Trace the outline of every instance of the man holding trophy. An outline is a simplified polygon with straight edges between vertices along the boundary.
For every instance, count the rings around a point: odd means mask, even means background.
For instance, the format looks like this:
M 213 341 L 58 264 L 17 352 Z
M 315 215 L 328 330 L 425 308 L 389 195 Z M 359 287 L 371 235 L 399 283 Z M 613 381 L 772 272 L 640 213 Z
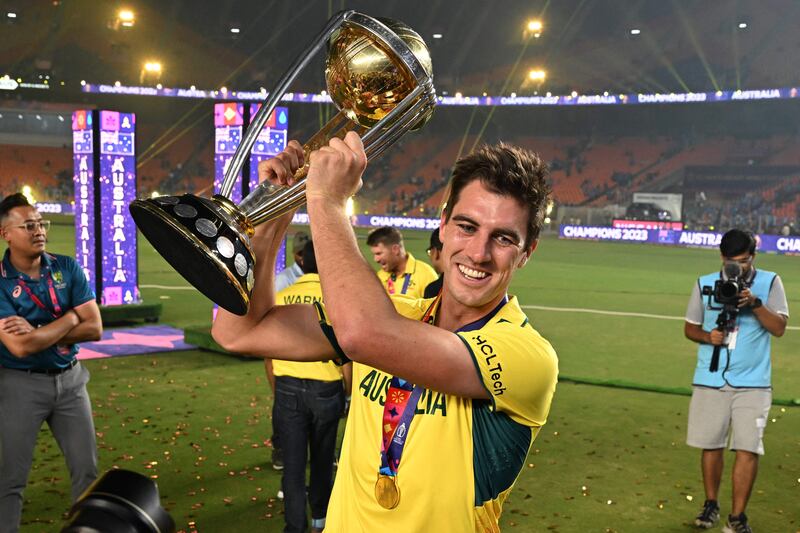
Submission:
M 399 525 L 407 531 L 497 531 L 501 507 L 523 465 L 531 443 L 546 419 L 556 382 L 557 362 L 553 348 L 530 326 L 515 297 L 506 292 L 515 270 L 524 266 L 536 247 L 549 188 L 544 181 L 545 168 L 538 156 L 508 145 L 486 147 L 457 162 L 441 227 L 446 276 L 441 297 L 420 301 L 387 295 L 362 256 L 345 210 L 346 200 L 358 191 L 367 160 L 359 137 L 353 132 L 312 153 L 305 188 L 325 305 L 275 306 L 272 270 L 275 254 L 291 217 L 287 215 L 258 228 L 253 239 L 258 268 L 250 310 L 243 318 L 221 310 L 212 330 L 216 340 L 228 349 L 277 358 L 289 353 L 300 360 L 354 360 L 354 389 L 339 469 L 329 507 L 326 532 L 376 531 L 383 525 Z M 261 177 L 275 184 L 292 185 L 294 171 L 305 164 L 302 147 L 293 140 L 283 154 L 259 165 Z
M 221 306 L 211 333 L 227 350 L 299 361 L 353 361 L 353 393 L 339 466 L 324 531 L 337 533 L 372 532 L 390 526 L 406 531 L 497 531 L 503 504 L 521 470 L 533 440 L 545 422 L 556 385 L 557 357 L 550 344 L 531 327 L 516 298 L 506 293 L 515 271 L 524 266 L 537 246 L 549 192 L 545 165 L 536 154 L 508 145 L 487 146 L 457 161 L 440 225 L 445 286 L 435 299 L 417 299 L 388 295 L 361 254 L 344 205 L 359 190 L 365 166 L 409 130 L 420 128 L 430 118 L 435 102 L 430 55 L 421 37 L 403 23 L 347 11 L 334 16 L 306 53 L 298 59 L 259 110 L 232 159 L 219 193 L 210 199 L 189 195 L 136 200 L 130 208 L 137 226 L 163 257 L 198 289 Z M 245 158 L 267 118 L 299 70 L 327 43 L 326 79 L 329 93 L 340 112 L 303 146 L 292 140 L 282 154 L 259 164 L 260 185 L 237 206 L 228 197 Z M 325 305 L 275 305 L 274 270 L 275 258 L 295 208 L 307 203 Z

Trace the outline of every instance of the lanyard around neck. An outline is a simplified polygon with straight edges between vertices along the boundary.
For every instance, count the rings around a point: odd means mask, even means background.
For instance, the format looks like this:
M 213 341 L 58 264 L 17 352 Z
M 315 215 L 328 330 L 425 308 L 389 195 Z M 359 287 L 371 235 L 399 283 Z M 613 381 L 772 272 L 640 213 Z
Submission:
M 37 307 L 50 313 L 53 318 L 59 318 L 63 314 L 62 309 L 59 303 L 52 276 L 52 274 L 48 271 L 45 275 L 47 280 L 50 299 L 53 307 L 52 309 L 48 308 L 33 292 L 24 280 L 20 278 L 18 283 Z

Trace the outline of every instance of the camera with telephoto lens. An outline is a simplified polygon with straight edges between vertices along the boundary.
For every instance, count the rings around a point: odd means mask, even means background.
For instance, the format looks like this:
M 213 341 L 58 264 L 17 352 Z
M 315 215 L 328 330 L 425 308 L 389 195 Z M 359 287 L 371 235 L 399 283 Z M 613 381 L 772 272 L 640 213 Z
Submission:
M 721 305 L 738 305 L 740 294 L 743 290 L 749 288 L 749 285 L 745 279 L 740 265 L 736 262 L 726 262 L 723 269 L 726 279 L 722 279 L 716 280 L 714 287 L 706 286 L 702 287 L 702 294 L 708 296 L 713 296 L 715 302 Z
M 70 511 L 67 524 L 60 533 L 174 533 L 176 529 L 174 521 L 159 502 L 158 488 L 152 480 L 138 473 L 120 469 L 114 469 L 108 471 L 95 481 L 80 497 Z

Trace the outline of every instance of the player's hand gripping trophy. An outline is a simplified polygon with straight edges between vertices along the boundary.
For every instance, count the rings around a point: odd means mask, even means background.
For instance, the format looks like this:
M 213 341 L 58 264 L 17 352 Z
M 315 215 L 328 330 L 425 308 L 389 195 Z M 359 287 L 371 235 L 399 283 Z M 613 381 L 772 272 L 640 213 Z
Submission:
M 351 10 L 334 16 L 305 52 L 296 60 L 258 111 L 230 163 L 218 194 L 209 199 L 188 194 L 137 200 L 131 203 L 130 210 L 137 226 L 158 252 L 188 281 L 210 299 L 228 311 L 241 315 L 247 312 L 254 281 L 255 257 L 249 242 L 256 226 L 305 204 L 305 178 L 307 166 L 298 170 L 294 185 L 283 187 L 262 183 L 237 206 L 228 198 L 244 162 L 273 110 L 298 74 L 323 47 L 327 46 L 326 71 L 327 90 L 340 112 L 304 145 L 306 160 L 312 151 L 325 145 L 333 137 L 343 138 L 349 130 L 361 134 L 368 160 L 377 157 L 409 130 L 419 128 L 431 116 L 436 98 L 432 78 L 430 54 L 422 38 L 409 27 L 398 21 L 373 18 Z

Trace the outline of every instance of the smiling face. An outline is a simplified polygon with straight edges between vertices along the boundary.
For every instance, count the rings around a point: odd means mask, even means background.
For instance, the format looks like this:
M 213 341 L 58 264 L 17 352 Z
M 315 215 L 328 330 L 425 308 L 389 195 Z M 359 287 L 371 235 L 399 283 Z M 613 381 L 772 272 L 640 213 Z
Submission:
M 398 272 L 400 264 L 403 258 L 400 245 L 396 244 L 387 245 L 383 243 L 379 243 L 369 247 L 373 256 L 374 261 L 380 265 L 382 270 L 386 272 Z
M 447 221 L 443 215 L 440 234 L 443 244 L 442 256 L 444 261 L 445 287 L 443 305 L 450 307 L 450 311 L 477 320 L 492 310 L 500 301 L 505 294 L 515 271 L 524 265 L 539 242 L 535 240 L 526 248 L 526 241 L 529 211 L 513 197 L 492 192 L 479 180 L 475 180 L 463 187 Z
M 21 206 L 11 209 L 2 224 L 2 236 L 7 242 L 12 255 L 19 257 L 33 258 L 41 255 L 45 251 L 46 243 L 46 231 L 42 225 L 35 222 L 41 222 L 42 217 L 33 206 Z M 24 226 L 28 223 L 34 223 L 35 230 L 29 233 Z

